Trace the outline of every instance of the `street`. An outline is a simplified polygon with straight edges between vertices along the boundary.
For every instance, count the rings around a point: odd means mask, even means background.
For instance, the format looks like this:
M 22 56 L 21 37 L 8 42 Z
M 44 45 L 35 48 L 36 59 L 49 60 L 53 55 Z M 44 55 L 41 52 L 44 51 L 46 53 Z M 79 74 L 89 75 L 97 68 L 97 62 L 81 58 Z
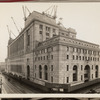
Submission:
M 15 93 L 19 94 L 28 93 L 32 94 L 30 93 L 43 93 L 41 91 L 37 89 L 37 90 L 32 87 L 20 82 L 16 80 L 11 78 L 8 80 L 8 76 L 1 74 L 0 75 L 0 87 L 2 91 L 2 94 L 10 94 Z M 96 91 L 98 92 L 96 93 L 100 93 L 100 84 L 98 83 L 99 84 L 95 84 L 91 86 L 85 87 L 85 88 L 73 91 L 72 93 L 77 93 L 75 94 L 80 93 L 84 94 L 85 92 L 85 94 L 89 93 L 90 90 L 93 89 Z M 1 84 L 2 82 L 2 86 Z
M 90 93 L 90 90 L 95 90 L 96 92 L 96 93 L 100 94 L 100 83 L 98 83 L 87 87 L 81 88 L 83 89 L 76 90 L 73 92 L 71 93 L 79 93 L 86 94 Z M 93 94 L 93 93 L 92 92 L 92 94 Z
M 17 81 L 13 79 L 8 80 L 8 78 L 6 76 L 2 75 L 1 74 L 2 78 L 2 87 L 1 85 L 2 90 L 2 94 L 4 94 L 17 93 L 17 94 L 20 93 L 18 94 L 25 93 L 38 93 L 40 92 L 28 86 Z

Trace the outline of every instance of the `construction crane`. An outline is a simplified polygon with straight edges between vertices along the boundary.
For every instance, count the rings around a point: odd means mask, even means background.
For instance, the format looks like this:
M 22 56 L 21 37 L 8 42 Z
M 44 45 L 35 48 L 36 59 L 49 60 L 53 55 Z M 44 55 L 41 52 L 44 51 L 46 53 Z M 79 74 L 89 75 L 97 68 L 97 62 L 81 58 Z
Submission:
M 18 32 L 19 34 L 20 32 L 12 16 L 11 18 Z
M 29 15 L 31 14 L 30 10 L 26 7 L 28 6 L 22 6 L 24 16 L 24 20 L 25 22 L 27 18 L 26 17 L 26 11 L 28 11 Z
M 24 21 L 26 21 L 26 12 L 24 6 L 22 6 L 24 17 Z
M 7 24 L 7 28 L 9 35 L 9 40 L 11 38 L 11 34 L 8 26 Z
M 45 11 L 42 13 L 48 16 L 50 16 L 55 19 L 57 18 L 57 6 L 55 5 L 53 6 L 51 6 Z M 49 13 L 50 12 L 52 13 Z M 53 14 L 53 15 L 52 16 L 52 14 Z
M 58 23 L 57 24 L 62 27 L 66 29 L 62 22 L 63 18 L 59 18 Z
M 16 37 L 16 36 L 10 29 L 10 33 L 14 34 L 12 35 Z
M 56 19 L 57 17 L 57 6 L 55 6 L 54 10 L 54 14 L 53 18 Z
M 11 38 L 11 34 L 13 34 L 16 38 L 16 35 L 10 30 L 9 29 L 8 25 L 7 24 L 7 28 L 9 35 L 9 40 Z
M 25 9 L 29 12 L 29 16 L 31 14 L 30 10 L 26 7 L 28 6 L 25 6 Z

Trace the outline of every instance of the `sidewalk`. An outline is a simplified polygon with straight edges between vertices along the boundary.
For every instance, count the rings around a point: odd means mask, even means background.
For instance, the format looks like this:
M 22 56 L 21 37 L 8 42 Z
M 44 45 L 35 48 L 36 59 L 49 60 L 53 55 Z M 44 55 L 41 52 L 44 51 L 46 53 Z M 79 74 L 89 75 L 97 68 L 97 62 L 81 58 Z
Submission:
M 2 94 L 7 94 L 7 93 L 2 83 Z

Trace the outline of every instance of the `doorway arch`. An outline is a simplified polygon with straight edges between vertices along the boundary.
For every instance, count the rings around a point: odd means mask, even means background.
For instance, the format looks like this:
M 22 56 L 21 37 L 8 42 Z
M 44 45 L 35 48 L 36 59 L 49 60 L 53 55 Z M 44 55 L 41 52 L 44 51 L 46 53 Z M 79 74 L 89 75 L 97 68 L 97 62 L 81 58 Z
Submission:
M 39 65 L 39 78 L 42 78 L 42 67 L 43 66 Z
M 47 80 L 48 80 L 48 68 L 46 64 L 44 67 L 44 79 Z
M 90 77 L 90 66 L 88 65 L 86 65 L 84 69 L 84 82 L 85 82 L 89 81 Z
M 28 81 L 30 77 L 30 67 L 31 66 L 27 65 L 27 77 Z

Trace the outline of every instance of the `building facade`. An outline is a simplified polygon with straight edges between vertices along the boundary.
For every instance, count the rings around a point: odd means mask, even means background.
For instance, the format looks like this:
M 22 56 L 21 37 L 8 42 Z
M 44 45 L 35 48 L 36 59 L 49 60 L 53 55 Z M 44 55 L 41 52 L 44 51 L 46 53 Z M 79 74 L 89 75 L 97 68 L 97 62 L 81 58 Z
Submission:
M 4 62 L 0 62 L 0 72 L 5 71 L 6 67 L 6 63 Z
M 11 73 L 16 76 L 24 78 L 31 81 L 32 82 L 37 84 L 48 88 L 54 90 L 58 90 L 68 92 L 82 87 L 82 83 L 83 85 L 84 87 L 99 81 L 100 75 L 100 52 L 99 45 L 80 40 L 76 38 L 76 34 L 77 34 L 75 30 L 71 28 L 66 29 L 65 27 L 61 26 L 61 22 L 57 24 L 55 19 L 43 13 L 41 13 L 34 11 L 27 18 L 25 22 L 25 27 L 17 37 L 13 40 L 14 39 L 9 39 L 8 47 L 7 68 L 7 73 Z M 85 83 L 88 85 L 84 85 Z M 74 87 L 78 86 L 77 87 L 77 88 Z

